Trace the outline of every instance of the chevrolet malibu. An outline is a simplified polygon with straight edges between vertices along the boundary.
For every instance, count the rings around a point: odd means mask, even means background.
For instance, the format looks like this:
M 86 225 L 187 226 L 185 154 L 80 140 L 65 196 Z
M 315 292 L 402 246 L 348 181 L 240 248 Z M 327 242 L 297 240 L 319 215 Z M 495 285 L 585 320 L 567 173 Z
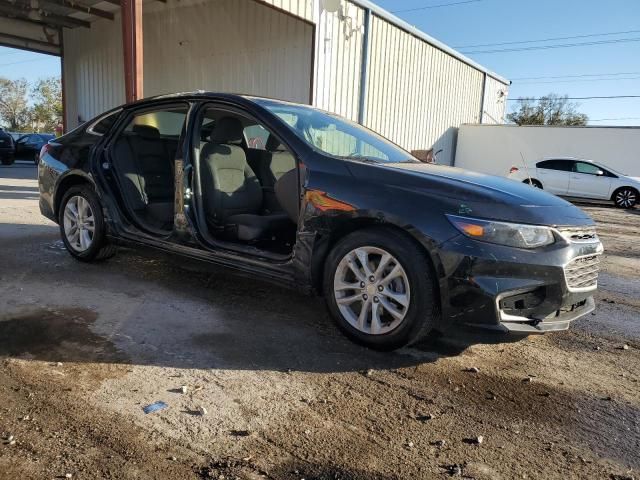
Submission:
M 369 347 L 389 350 L 413 343 L 432 330 L 445 332 L 463 324 L 499 331 L 526 334 L 567 329 L 571 321 L 593 311 L 601 246 L 592 220 L 578 208 L 546 192 L 506 179 L 417 161 L 411 154 L 366 128 L 332 114 L 307 106 L 256 97 L 198 92 L 152 98 L 111 110 L 48 144 L 41 150 L 39 166 L 40 210 L 58 224 L 67 252 L 80 261 L 101 261 L 114 255 L 118 244 L 151 248 L 227 267 L 325 297 L 329 313 L 348 337 Z

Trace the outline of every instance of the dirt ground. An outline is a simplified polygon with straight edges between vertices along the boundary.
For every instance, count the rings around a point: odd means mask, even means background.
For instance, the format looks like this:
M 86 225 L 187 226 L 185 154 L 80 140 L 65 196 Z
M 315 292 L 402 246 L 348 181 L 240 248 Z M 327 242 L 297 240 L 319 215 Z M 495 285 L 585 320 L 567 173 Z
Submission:
M 576 322 L 568 332 L 512 340 L 465 331 L 452 338 L 432 338 L 417 347 L 386 354 L 369 351 L 348 342 L 331 323 L 321 301 L 221 270 L 207 271 L 147 252 L 121 250 L 113 260 L 99 265 L 78 264 L 62 248 L 57 227 L 39 215 L 34 166 L 20 164 L 0 168 L 0 479 L 104 478 L 115 479 L 422 479 L 456 477 L 480 479 L 626 479 L 640 476 L 640 209 L 629 212 L 606 206 L 584 206 L 597 221 L 606 249 L 596 312 Z M 158 400 L 168 403 L 168 409 L 146 415 L 141 408 Z

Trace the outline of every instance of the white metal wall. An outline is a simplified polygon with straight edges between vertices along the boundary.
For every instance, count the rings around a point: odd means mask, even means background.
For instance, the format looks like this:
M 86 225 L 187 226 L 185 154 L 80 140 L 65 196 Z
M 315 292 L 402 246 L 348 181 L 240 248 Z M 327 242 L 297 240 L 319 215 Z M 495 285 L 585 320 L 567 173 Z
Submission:
M 304 103 L 310 103 L 313 48 L 313 25 L 254 1 L 223 0 L 156 3 L 144 13 L 144 95 L 149 96 L 179 91 L 204 90 L 255 94 Z
M 123 58 L 120 17 L 118 13 L 114 21 L 101 20 L 93 23 L 90 29 L 81 28 L 64 30 L 63 38 L 64 46 L 64 58 L 63 63 L 64 73 L 67 129 L 75 128 L 79 123 L 90 119 L 104 111 L 124 103 L 125 99 Z
M 366 115 L 364 124 L 409 150 L 427 149 L 432 148 L 444 150 L 438 157 L 439 163 L 452 164 L 454 155 L 457 128 L 461 123 L 478 122 L 480 118 L 483 81 L 483 73 L 374 15 L 372 20 L 371 37 L 371 54 Z
M 344 9 L 341 14 L 324 12 L 319 13 L 319 22 L 317 27 L 316 44 L 316 61 L 314 105 L 318 107 L 341 115 L 355 121 L 358 117 L 363 41 L 364 10 L 348 2 L 344 2 Z
M 508 87 L 502 83 L 496 80 L 491 77 L 487 77 L 486 86 L 484 97 L 484 105 L 483 110 L 482 123 L 487 124 L 500 124 L 504 122 L 506 104 L 508 93 Z
M 354 120 L 358 119 L 365 11 L 354 1 L 343 0 L 341 10 L 336 13 L 322 11 L 323 0 L 167 0 L 167 2 L 144 2 L 144 62 L 145 96 L 170 92 L 200 89 L 243 92 L 308 103 L 311 96 L 314 105 Z M 453 163 L 458 125 L 465 123 L 478 123 L 481 113 L 484 124 L 503 121 L 508 86 L 487 75 L 483 102 L 484 73 L 387 20 L 373 14 L 371 19 L 369 72 L 364 123 L 407 149 L 444 149 L 438 158 L 440 163 Z M 121 25 L 119 15 L 114 22 L 102 20 L 93 23 L 91 29 L 64 30 L 65 75 L 68 127 L 76 126 L 78 117 L 84 120 L 124 101 Z

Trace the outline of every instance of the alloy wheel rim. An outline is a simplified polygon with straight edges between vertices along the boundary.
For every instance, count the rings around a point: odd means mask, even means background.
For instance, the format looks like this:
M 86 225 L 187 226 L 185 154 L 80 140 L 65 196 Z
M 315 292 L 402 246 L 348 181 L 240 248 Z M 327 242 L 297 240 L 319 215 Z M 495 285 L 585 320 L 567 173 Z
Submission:
M 636 201 L 636 196 L 634 192 L 630 190 L 622 190 L 617 194 L 616 198 L 616 202 L 621 206 L 628 208 L 634 205 Z
M 346 254 L 338 265 L 334 278 L 334 296 L 339 310 L 345 320 L 354 328 L 363 333 L 371 335 L 383 335 L 397 328 L 405 320 L 410 304 L 410 287 L 408 277 L 403 267 L 395 257 L 383 249 L 376 247 L 364 246 L 355 249 Z
M 64 214 L 64 230 L 67 241 L 73 250 L 79 252 L 83 252 L 89 249 L 92 245 L 95 231 L 95 221 L 93 212 L 89 203 L 83 196 L 74 196 L 70 198 L 65 207 Z

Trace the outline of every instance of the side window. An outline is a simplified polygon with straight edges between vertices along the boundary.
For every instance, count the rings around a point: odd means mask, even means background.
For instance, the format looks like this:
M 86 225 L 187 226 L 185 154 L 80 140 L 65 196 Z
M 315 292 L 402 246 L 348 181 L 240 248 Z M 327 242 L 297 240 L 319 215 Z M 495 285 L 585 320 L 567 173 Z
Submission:
M 104 118 L 97 123 L 90 127 L 88 131 L 91 133 L 102 136 L 109 132 L 110 128 L 111 129 L 118 117 L 120 112 L 116 112 Z
M 596 165 L 584 162 L 576 162 L 574 168 L 574 172 L 578 173 L 594 175 L 599 175 L 602 170 Z
M 265 150 L 270 133 L 261 125 L 258 124 L 256 125 L 247 126 L 244 130 L 244 134 L 247 145 L 249 149 Z
M 141 133 L 142 132 L 153 134 L 168 138 L 178 139 L 182 131 L 188 110 L 186 106 L 184 107 L 176 107 L 167 109 L 141 113 L 134 116 L 125 129 L 125 132 Z
M 536 165 L 539 169 L 540 168 L 552 170 L 569 172 L 572 170 L 572 166 L 573 162 L 572 161 L 558 160 L 547 160 L 540 162 Z

